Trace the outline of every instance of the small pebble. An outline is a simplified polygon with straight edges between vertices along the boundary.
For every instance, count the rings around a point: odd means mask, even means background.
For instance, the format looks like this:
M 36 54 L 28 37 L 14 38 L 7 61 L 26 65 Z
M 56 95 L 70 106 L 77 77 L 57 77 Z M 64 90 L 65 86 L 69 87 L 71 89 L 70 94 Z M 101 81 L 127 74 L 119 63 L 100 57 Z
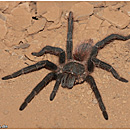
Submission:
M 6 110 L 2 113 L 5 115 L 6 115 L 10 112 L 7 110 Z
M 123 103 L 125 104 L 126 102 L 124 99 Z
M 18 58 L 20 59 L 24 59 L 24 56 L 23 55 L 19 55 Z
M 97 104 L 97 100 L 95 98 L 94 100 L 93 98 L 92 103 Z
M 89 96 L 92 92 L 92 90 L 88 90 L 87 93 Z
M 12 47 L 15 49 L 25 49 L 29 47 L 31 45 L 27 43 L 22 43 L 20 44 Z
M 14 56 L 16 56 L 18 54 L 14 52 L 13 51 L 11 55 Z

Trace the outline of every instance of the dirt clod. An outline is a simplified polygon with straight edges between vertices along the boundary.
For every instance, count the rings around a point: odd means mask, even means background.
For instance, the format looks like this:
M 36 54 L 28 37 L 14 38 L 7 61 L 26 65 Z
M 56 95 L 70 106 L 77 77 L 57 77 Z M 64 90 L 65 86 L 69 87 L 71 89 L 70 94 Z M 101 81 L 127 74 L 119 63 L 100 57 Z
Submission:
M 82 20 L 88 18 L 93 12 L 93 5 L 92 5 L 87 2 L 79 2 L 81 3 L 74 4 L 71 9 L 71 11 L 75 12 L 74 15 L 75 20 Z
M 105 8 L 104 10 L 100 12 L 100 17 L 104 18 L 106 20 L 115 26 L 119 27 L 120 28 L 124 28 L 129 24 L 130 20 L 129 16 L 128 16 L 120 11 L 109 10 L 111 9 L 109 8 Z

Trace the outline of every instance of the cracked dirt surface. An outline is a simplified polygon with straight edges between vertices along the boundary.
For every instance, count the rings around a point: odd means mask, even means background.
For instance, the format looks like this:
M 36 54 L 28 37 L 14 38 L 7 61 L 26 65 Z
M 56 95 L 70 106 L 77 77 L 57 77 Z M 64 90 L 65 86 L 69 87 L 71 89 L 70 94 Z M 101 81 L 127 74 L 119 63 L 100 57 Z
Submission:
M 50 102 L 49 98 L 55 82 L 53 81 L 38 94 L 23 112 L 19 111 L 19 107 L 29 93 L 43 78 L 49 71 L 44 69 L 9 80 L 5 81 L 0 80 L 0 126 L 5 124 L 10 128 L 130 128 L 130 58 L 130 40 L 126 41 L 113 41 L 102 49 L 98 54 L 98 58 L 112 65 L 122 77 L 126 78 L 129 82 L 127 83 L 123 83 L 115 79 L 110 73 L 96 67 L 92 75 L 95 79 L 99 90 L 101 94 L 109 116 L 109 121 L 104 120 L 94 95 L 89 85 L 86 83 L 76 86 L 70 90 L 60 87 L 54 100 Z M 1 44 L 0 49 L 0 72 L 2 77 L 7 75 L 29 65 L 34 64 L 34 61 L 39 61 L 44 59 L 48 59 L 58 65 L 58 57 L 48 54 L 41 57 L 35 57 L 31 55 L 31 52 L 35 52 L 48 45 L 59 47 L 66 49 L 67 25 L 67 19 L 68 13 L 71 9 L 73 11 L 75 20 L 74 24 L 73 39 L 74 48 L 80 43 L 92 37 L 94 43 L 101 40 L 110 34 L 115 33 L 126 35 L 130 34 L 130 2 L 21 2 L 17 2 L 0 2 L 0 40 Z M 28 60 L 29 57 L 32 61 Z

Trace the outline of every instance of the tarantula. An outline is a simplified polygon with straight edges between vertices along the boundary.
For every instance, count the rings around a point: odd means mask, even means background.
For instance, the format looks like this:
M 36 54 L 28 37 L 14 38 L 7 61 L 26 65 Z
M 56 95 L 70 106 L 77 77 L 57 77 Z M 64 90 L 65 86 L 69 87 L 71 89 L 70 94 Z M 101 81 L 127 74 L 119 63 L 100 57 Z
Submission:
M 108 115 L 100 94 L 95 82 L 94 78 L 90 75 L 93 71 L 95 66 L 111 72 L 114 77 L 120 81 L 124 82 L 128 82 L 129 81 L 125 79 L 119 76 L 119 75 L 114 68 L 110 65 L 96 58 L 97 55 L 99 50 L 103 48 L 105 45 L 114 40 L 122 40 L 124 41 L 130 39 L 130 35 L 126 36 L 122 36 L 117 34 L 112 34 L 108 36 L 104 39 L 98 42 L 93 46 L 92 45 L 93 41 L 92 38 L 78 46 L 75 50 L 74 54 L 72 54 L 73 46 L 72 36 L 73 32 L 73 14 L 70 10 L 69 14 L 68 21 L 67 46 L 66 44 L 66 55 L 64 50 L 58 47 L 46 46 L 40 51 L 38 52 L 33 52 L 32 55 L 35 56 L 41 56 L 47 53 L 49 53 L 55 55 L 59 57 L 59 66 L 47 60 L 40 61 L 35 64 L 31 65 L 20 70 L 10 75 L 7 75 L 1 79 L 6 80 L 17 77 L 23 74 L 29 73 L 35 71 L 45 68 L 52 71 L 44 77 L 42 81 L 37 85 L 27 97 L 22 104 L 19 109 L 20 110 L 22 111 L 31 101 L 47 84 L 53 80 L 56 80 L 56 82 L 52 92 L 50 96 L 50 100 L 52 101 L 56 95 L 58 89 L 60 85 L 64 88 L 72 89 L 74 85 L 82 83 L 85 81 L 89 83 L 92 89 L 99 104 L 99 106 L 105 119 L 108 120 Z M 67 60 L 66 58 L 67 55 Z

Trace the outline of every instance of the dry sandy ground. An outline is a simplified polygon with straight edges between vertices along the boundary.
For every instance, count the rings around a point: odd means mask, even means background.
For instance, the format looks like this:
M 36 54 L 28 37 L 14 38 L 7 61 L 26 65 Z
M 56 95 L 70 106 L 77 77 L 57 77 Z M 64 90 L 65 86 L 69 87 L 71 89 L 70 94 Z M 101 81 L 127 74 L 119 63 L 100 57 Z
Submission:
M 24 55 L 35 61 L 39 61 L 44 59 L 48 59 L 58 65 L 58 57 L 49 54 L 37 58 L 31 55 L 31 52 L 38 51 L 46 45 L 56 46 L 65 49 L 67 32 L 67 19 L 68 13 L 71 9 L 74 14 L 74 31 L 73 36 L 74 48 L 81 42 L 90 38 L 94 39 L 94 43 L 104 38 L 110 34 L 115 33 L 126 35 L 130 34 L 130 2 L 35 2 L 0 2 L 0 73 L 2 77 L 29 65 L 36 63 L 29 60 Z M 109 116 L 109 121 L 104 120 L 94 95 L 88 83 L 86 83 L 76 86 L 70 90 L 60 87 L 56 96 L 53 102 L 50 102 L 49 98 L 55 82 L 53 81 L 36 96 L 24 111 L 19 111 L 20 106 L 26 97 L 31 91 L 43 78 L 49 71 L 44 69 L 9 80 L 5 81 L 0 80 L 0 126 L 6 125 L 10 128 L 130 128 L 130 82 L 126 83 L 121 82 L 115 79 L 110 73 L 96 67 L 92 76 L 94 77 L 101 94 Z M 98 58 L 112 65 L 120 75 L 130 81 L 130 40 L 126 41 L 114 41 L 109 44 L 98 53 Z

